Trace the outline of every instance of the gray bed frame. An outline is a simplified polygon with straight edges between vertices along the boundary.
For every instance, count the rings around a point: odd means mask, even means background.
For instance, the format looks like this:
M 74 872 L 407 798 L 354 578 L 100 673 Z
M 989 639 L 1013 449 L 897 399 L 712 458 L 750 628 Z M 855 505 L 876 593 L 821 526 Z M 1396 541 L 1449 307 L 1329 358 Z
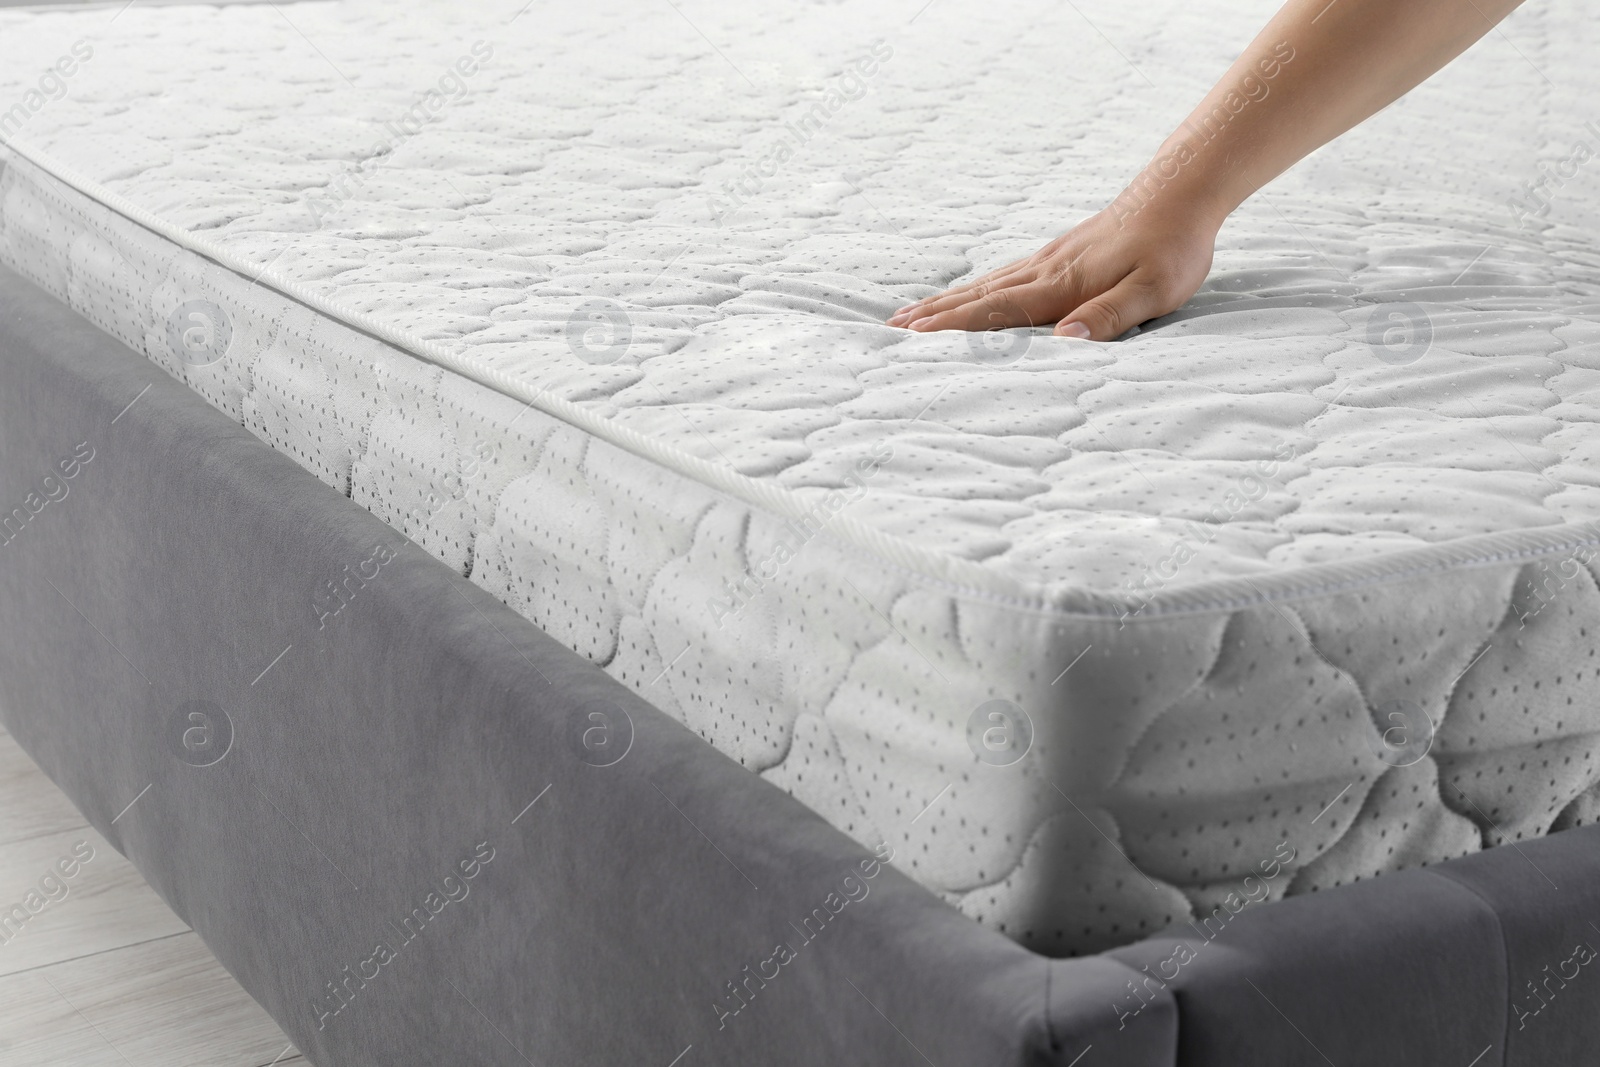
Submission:
M 1589 1063 L 1600 1045 L 1600 921 L 1600 831 L 1590 826 L 1307 897 L 1245 908 L 1225 923 L 1186 925 L 1097 958 L 1045 959 L 972 922 L 431 557 L 45 293 L 6 271 L 0 277 L 0 717 L 15 737 L 320 1067 L 482 1065 L 1067 1065 L 1127 1067 L 1394 1064 L 1472 1067 Z

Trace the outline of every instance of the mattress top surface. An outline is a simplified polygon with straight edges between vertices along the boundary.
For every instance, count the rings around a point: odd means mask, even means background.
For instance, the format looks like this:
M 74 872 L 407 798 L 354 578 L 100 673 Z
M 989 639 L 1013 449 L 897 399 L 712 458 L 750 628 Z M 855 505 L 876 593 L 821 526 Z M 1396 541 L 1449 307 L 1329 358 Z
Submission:
M 1600 125 L 1587 123 L 1597 27 L 1578 2 L 1528 6 L 1435 79 L 1272 184 L 1225 225 L 1211 278 L 1183 309 L 1114 344 L 1052 338 L 1048 330 L 918 335 L 881 325 L 897 306 L 1028 253 L 1113 199 L 1276 5 L 985 4 L 981 35 L 966 5 L 866 3 L 643 4 L 601 0 L 581 5 L 321 3 L 0 11 L 0 137 L 60 180 L 324 311 L 476 369 L 530 402 L 554 396 L 666 462 L 688 457 L 806 506 L 848 489 L 832 520 L 1034 589 L 1137 595 L 1532 530 L 1584 529 L 1600 515 L 1600 163 Z

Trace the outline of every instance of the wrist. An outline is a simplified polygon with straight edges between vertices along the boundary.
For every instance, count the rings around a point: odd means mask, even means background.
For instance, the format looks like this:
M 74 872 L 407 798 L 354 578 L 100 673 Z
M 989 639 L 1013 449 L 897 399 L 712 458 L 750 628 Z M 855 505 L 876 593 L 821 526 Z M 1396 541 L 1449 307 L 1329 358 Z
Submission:
M 1175 180 L 1162 180 L 1148 169 L 1142 172 L 1112 201 L 1106 212 L 1120 229 L 1134 224 L 1155 226 L 1166 231 L 1177 230 L 1193 232 L 1214 238 L 1232 209 L 1237 205 L 1218 195 L 1216 189 Z
M 1174 134 L 1114 200 L 1110 212 L 1122 226 L 1136 216 L 1152 215 L 1188 228 L 1204 228 L 1215 234 L 1229 215 L 1253 192 L 1253 188 L 1235 188 L 1239 183 L 1216 171 L 1217 153 L 1194 147 L 1183 136 Z

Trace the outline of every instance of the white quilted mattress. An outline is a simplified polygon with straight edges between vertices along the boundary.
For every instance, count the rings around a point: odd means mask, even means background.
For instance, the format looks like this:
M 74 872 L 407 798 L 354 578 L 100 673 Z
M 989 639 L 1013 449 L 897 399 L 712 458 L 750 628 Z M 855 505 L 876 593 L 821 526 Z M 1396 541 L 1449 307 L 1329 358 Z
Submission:
M 867 845 L 889 842 L 902 868 L 976 919 L 1050 954 L 1092 951 L 1245 900 L 1309 891 L 1573 825 L 1600 811 L 1597 537 L 1600 532 L 1600 165 L 1587 160 L 1600 25 L 1578 0 L 1527 6 L 1447 72 L 1268 188 L 1226 225 L 1211 280 L 1183 310 L 1113 344 L 1030 333 L 915 335 L 880 324 L 898 305 L 1032 250 L 1114 196 L 1274 8 L 1274 3 L 794 3 L 389 4 L 352 2 L 0 12 L 0 260 L 34 279 L 440 558 Z

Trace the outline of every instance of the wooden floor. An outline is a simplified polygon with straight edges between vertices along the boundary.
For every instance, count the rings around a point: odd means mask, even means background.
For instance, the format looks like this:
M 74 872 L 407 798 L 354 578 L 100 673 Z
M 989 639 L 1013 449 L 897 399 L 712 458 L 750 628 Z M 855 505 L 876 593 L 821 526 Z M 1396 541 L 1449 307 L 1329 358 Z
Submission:
M 306 1063 L 270 1018 L 240 988 L 187 926 L 173 914 L 130 864 L 89 827 L 68 800 L 4 731 L 0 731 L 0 917 L 22 902 L 61 861 L 93 848 L 93 858 L 68 882 L 65 897 L 53 882 L 45 890 L 61 898 L 30 917 L 13 937 L 1 926 L 0 969 L 0 1067 L 306 1067 Z

